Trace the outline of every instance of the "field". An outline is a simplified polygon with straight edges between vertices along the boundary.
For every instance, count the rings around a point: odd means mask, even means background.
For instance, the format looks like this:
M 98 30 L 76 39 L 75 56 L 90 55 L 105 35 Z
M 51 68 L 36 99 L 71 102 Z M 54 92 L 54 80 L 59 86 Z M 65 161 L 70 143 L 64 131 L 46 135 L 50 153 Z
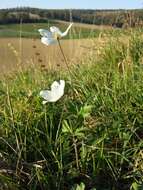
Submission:
M 59 47 L 57 46 L 45 47 L 40 41 L 40 35 L 38 31 L 39 28 L 49 29 L 50 26 L 54 25 L 59 27 L 63 32 L 69 24 L 67 22 L 59 21 L 51 21 L 48 23 L 22 24 L 23 25 L 16 24 L 0 25 L 0 44 L 1 42 L 0 51 L 1 60 L 0 63 L 0 73 L 5 73 L 17 70 L 17 66 L 19 62 L 25 67 L 33 64 L 36 66 L 44 65 L 49 68 L 57 67 L 57 65 L 62 65 L 63 59 L 61 55 Z M 67 37 L 68 40 L 65 39 L 61 42 L 68 60 L 73 63 L 78 62 L 81 58 L 86 56 L 86 51 L 87 53 L 91 52 L 92 47 L 96 43 L 98 44 L 96 49 L 105 42 L 100 39 L 100 34 L 106 34 L 111 33 L 111 28 L 106 27 L 102 26 L 98 27 L 93 25 L 79 24 L 74 24 L 74 26 Z M 107 31 L 104 30 L 107 29 Z
M 1 43 L 0 50 L 0 54 L 2 62 L 0 66 L 1 73 L 6 73 L 17 69 L 17 65 L 20 61 L 24 67 L 34 64 L 36 66 L 44 65 L 49 68 L 57 67 L 57 65 L 63 65 L 63 58 L 60 52 L 58 45 L 53 46 L 49 47 L 44 46 L 40 41 L 40 34 L 38 33 L 38 29 L 41 28 L 49 29 L 49 26 L 54 25 L 58 26 L 63 32 L 68 25 L 68 23 L 60 21 L 55 21 L 48 24 L 43 23 L 35 24 L 22 24 L 22 26 L 16 24 L 4 25 L 0 25 L 0 37 L 1 35 L 0 42 Z M 94 51 L 100 49 L 100 46 L 103 46 L 104 42 L 107 41 L 104 36 L 111 35 L 119 35 L 120 31 L 114 31 L 109 27 L 100 26 L 100 27 L 95 26 L 91 25 L 81 24 L 75 24 L 75 25 L 70 32 L 66 39 L 61 42 L 66 55 L 68 60 L 73 63 L 77 62 L 84 57 L 89 53 L 92 52 L 92 46 Z M 93 46 L 97 43 L 96 47 Z M 101 35 L 103 37 L 101 40 Z
M 55 26 L 59 27 L 62 31 L 64 31 L 69 23 L 68 22 L 56 21 L 50 21 L 47 23 L 36 23 L 18 24 L 14 24 L 0 25 L 0 37 L 18 37 L 35 38 L 39 38 L 39 36 L 38 29 L 42 28 L 47 29 L 49 29 L 49 27 L 54 25 Z M 99 32 L 102 30 L 108 29 L 109 30 L 112 28 L 108 27 L 104 27 L 95 26 L 97 27 L 90 25 L 82 24 L 78 23 L 80 24 L 75 24 L 72 29 L 72 32 L 65 38 L 74 38 L 78 39 L 83 38 L 98 36 Z
M 22 38 L 21 40 L 18 38 L 1 38 L 0 41 L 1 45 L 0 48 L 1 64 L 0 69 L 1 67 L 1 73 L 5 73 L 10 72 L 16 70 L 18 66 L 19 67 L 18 63 L 19 63 L 25 67 L 27 67 L 31 65 L 31 64 L 35 66 L 35 67 L 43 65 L 48 69 L 57 68 L 61 65 L 63 66 L 63 58 L 57 45 L 49 47 L 47 47 L 41 43 L 40 39 L 28 39 Z M 86 55 L 85 53 L 90 51 L 85 47 L 90 47 L 90 44 L 94 44 L 94 40 L 90 39 L 86 40 L 82 39 L 84 40 L 65 40 L 61 43 L 62 45 L 68 60 L 70 60 L 70 62 L 74 62 L 79 60 L 82 56 L 85 57 Z M 13 60 L 12 62 L 10 61 Z
M 58 45 L 46 47 L 41 43 L 37 33 L 37 28 L 45 26 L 36 26 L 35 30 L 27 25 L 22 25 L 23 31 L 31 32 L 32 36 L 30 37 L 28 32 L 28 38 L 17 38 L 3 33 L 0 42 L 1 69 L 0 84 L 0 175 L 0 180 L 1 190 L 52 190 L 139 190 L 143 189 L 143 97 L 143 42 L 141 30 L 134 29 L 124 30 L 109 29 L 99 30 L 93 37 L 92 29 L 88 29 L 88 38 L 78 33 L 79 39 L 71 36 L 74 29 L 71 30 L 68 39 L 61 40 L 61 44 L 63 51 L 62 55 Z M 50 89 L 51 84 L 59 79 L 65 80 L 65 88 L 64 95 L 56 102 L 49 102 L 44 105 L 42 103 L 43 99 L 39 94 L 41 90 Z M 8 28 L 19 32 L 19 25 L 13 25 Z M 3 31 L 7 28 L 9 26 L 1 26 Z M 36 38 L 32 35 L 34 31 Z M 67 62 L 63 56 L 66 56 Z

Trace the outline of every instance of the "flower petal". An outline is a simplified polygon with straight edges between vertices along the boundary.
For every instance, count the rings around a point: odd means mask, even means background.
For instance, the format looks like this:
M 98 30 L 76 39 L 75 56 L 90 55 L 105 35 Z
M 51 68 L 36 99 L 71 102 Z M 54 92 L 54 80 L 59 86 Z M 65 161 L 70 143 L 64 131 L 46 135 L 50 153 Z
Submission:
M 50 100 L 52 97 L 51 91 L 47 90 L 44 90 L 40 91 L 40 96 L 46 100 Z
M 42 104 L 44 105 L 49 101 L 42 101 Z
M 66 31 L 61 34 L 61 37 L 63 37 L 67 35 L 69 30 L 73 24 L 74 23 L 71 23 L 66 30 Z
M 40 29 L 38 30 L 41 36 L 49 38 L 52 38 L 52 33 L 47 30 L 43 29 Z
M 64 90 L 65 86 L 65 81 L 64 80 L 60 80 L 60 88 Z
M 63 33 L 59 30 L 60 29 L 54 26 L 52 26 L 51 28 L 50 26 L 50 30 L 52 33 L 56 33 L 60 35 Z
M 51 86 L 51 90 L 56 90 L 59 86 L 61 84 L 56 81 L 54 81 Z
M 58 81 L 60 82 L 54 81 L 51 86 L 51 91 L 49 90 L 43 90 L 40 92 L 40 96 L 44 98 L 45 100 L 44 99 L 43 104 L 47 103 L 48 102 L 55 102 L 61 98 L 63 95 L 64 93 L 65 81 L 63 80 Z
M 42 43 L 48 46 L 48 45 L 52 45 L 57 43 L 57 40 L 56 40 L 52 38 L 50 38 L 42 37 L 41 40 Z

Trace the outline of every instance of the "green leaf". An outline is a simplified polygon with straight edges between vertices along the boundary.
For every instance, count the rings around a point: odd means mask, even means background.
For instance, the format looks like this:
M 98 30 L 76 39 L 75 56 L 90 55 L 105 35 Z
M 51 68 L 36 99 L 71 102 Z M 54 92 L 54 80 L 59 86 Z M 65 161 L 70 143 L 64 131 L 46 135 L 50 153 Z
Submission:
M 83 117 L 84 118 L 88 117 L 90 114 L 92 110 L 92 107 L 94 106 L 89 105 L 85 105 L 83 108 L 82 106 L 79 112 L 79 115 Z
M 131 187 L 130 190 L 142 190 L 143 189 L 143 185 L 138 184 L 135 182 L 133 182 Z
M 74 188 L 73 186 L 72 190 L 85 190 L 85 184 L 81 182 L 81 184 L 79 185 L 77 184 Z
M 62 129 L 63 134 L 64 133 L 68 133 L 72 134 L 73 133 L 72 130 L 69 125 L 67 121 L 65 119 L 63 122 Z

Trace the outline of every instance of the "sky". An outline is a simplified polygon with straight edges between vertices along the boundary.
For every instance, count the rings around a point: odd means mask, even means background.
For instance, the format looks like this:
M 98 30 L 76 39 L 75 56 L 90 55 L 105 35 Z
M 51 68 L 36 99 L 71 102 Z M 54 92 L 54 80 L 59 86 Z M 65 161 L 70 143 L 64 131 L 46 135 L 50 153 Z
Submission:
M 73 9 L 73 8 L 77 9 L 81 8 L 82 9 L 130 9 L 143 8 L 143 0 L 4 0 L 0 0 L 0 9 L 3 8 L 8 8 L 19 7 L 24 6 L 41 8 L 50 9 L 65 9 L 65 8 L 69 9 Z

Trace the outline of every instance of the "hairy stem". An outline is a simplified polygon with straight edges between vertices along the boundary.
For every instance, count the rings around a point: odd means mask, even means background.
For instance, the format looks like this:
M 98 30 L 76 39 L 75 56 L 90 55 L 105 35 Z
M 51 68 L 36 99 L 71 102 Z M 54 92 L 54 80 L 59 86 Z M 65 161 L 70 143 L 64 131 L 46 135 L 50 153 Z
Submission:
M 67 59 L 62 48 L 60 41 L 60 39 L 57 39 L 60 50 L 62 54 L 67 68 L 70 74 L 71 74 L 71 73 Z

